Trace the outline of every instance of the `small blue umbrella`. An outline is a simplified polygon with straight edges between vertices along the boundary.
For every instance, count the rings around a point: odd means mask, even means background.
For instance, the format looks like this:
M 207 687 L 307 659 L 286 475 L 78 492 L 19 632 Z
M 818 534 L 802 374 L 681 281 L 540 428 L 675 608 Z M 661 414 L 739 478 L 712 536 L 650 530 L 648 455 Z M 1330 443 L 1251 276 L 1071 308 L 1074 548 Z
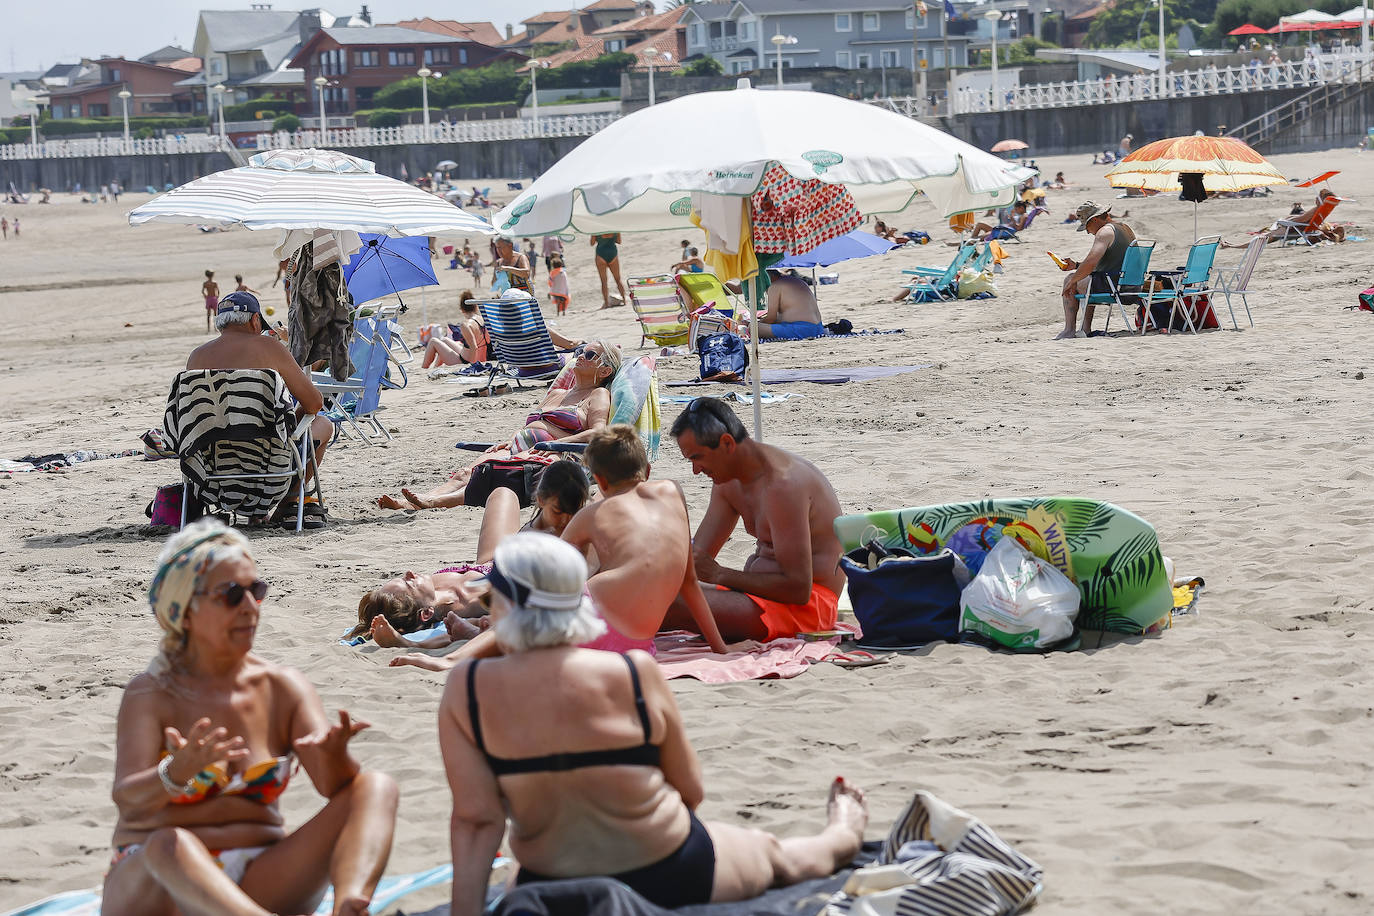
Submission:
M 789 252 L 773 267 L 780 268 L 804 268 L 825 267 L 844 261 L 886 253 L 896 247 L 891 241 L 861 230 L 855 230 L 835 238 L 803 254 L 795 255 Z
M 353 302 L 362 303 L 407 290 L 438 284 L 432 265 L 427 237 L 409 237 L 399 238 L 382 235 L 362 234 L 362 248 L 354 254 L 342 271 Z

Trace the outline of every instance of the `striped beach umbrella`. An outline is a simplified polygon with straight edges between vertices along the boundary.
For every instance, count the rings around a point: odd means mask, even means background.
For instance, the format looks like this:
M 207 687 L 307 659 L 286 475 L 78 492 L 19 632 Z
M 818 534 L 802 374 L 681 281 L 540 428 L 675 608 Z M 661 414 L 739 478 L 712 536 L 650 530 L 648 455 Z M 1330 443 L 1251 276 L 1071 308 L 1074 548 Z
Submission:
M 129 213 L 129 223 L 136 226 L 153 221 L 221 226 L 240 225 L 250 229 L 306 230 L 312 229 L 345 230 L 399 237 L 484 234 L 493 232 L 489 222 L 431 194 L 397 180 L 376 173 L 371 161 L 330 150 L 272 150 L 252 156 L 248 166 L 222 171 L 197 179 L 159 196 Z
M 1154 141 L 1129 154 L 1105 175 L 1112 187 L 1133 188 L 1166 192 L 1183 190 L 1183 175 L 1201 175 L 1202 189 L 1207 192 L 1244 190 L 1268 185 L 1287 185 L 1287 179 L 1268 161 L 1244 142 L 1234 138 L 1206 136 L 1187 136 Z M 1195 236 L 1196 232 L 1196 205 L 1195 201 Z

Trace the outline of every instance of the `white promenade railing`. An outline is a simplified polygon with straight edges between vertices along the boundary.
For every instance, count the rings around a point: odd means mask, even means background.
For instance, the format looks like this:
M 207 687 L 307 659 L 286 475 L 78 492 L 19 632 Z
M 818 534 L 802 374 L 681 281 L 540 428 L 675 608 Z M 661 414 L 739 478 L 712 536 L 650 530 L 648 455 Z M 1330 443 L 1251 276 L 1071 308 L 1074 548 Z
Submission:
M 360 147 L 515 140 L 532 138 L 590 136 L 621 117 L 618 113 L 607 112 L 598 114 L 545 117 L 538 120 L 514 118 L 456 122 L 431 123 L 427 136 L 422 125 L 404 125 L 382 128 L 337 128 L 327 130 L 323 138 L 318 129 L 256 135 L 257 149 L 328 147 Z M 217 134 L 187 134 L 125 141 L 122 137 L 40 141 L 36 146 L 30 143 L 0 145 L 0 160 L 71 158 L 126 155 L 155 156 L 183 153 L 231 152 L 232 146 Z
M 953 94 L 952 109 L 954 114 L 1073 107 L 1159 99 L 1200 97 L 1279 89 L 1310 89 L 1324 84 L 1355 81 L 1365 77 L 1360 71 L 1361 55 L 1356 54 L 1324 55 L 1316 58 L 1221 68 L 1211 66 L 1202 69 L 1169 71 L 1166 75 L 1165 92 L 1161 95 L 1158 74 L 1142 74 L 1109 80 L 1078 81 L 1027 85 L 1003 90 L 1000 98 L 996 98 L 993 90 L 960 88 Z
M 106 156 L 137 155 L 157 156 L 181 153 L 210 153 L 228 150 L 228 142 L 216 134 L 185 134 L 124 141 L 123 136 L 82 139 L 52 139 L 40 141 L 36 147 L 31 143 L 0 145 L 0 160 L 101 157 Z
M 318 130 L 293 133 L 281 132 L 257 135 L 258 149 L 326 147 L 362 147 L 491 141 L 506 141 L 535 138 L 589 136 L 605 128 L 621 116 L 617 113 L 608 112 L 588 115 L 544 117 L 537 120 L 516 118 L 432 123 L 427 130 L 423 125 L 408 124 L 391 127 L 360 127 L 328 130 L 324 139 Z

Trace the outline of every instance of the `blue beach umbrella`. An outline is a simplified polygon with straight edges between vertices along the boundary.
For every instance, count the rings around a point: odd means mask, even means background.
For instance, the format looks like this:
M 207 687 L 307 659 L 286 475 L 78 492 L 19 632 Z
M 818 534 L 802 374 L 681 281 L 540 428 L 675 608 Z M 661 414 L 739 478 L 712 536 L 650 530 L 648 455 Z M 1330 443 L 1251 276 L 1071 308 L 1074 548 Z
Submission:
M 827 267 L 840 262 L 887 253 L 897 246 L 887 239 L 861 230 L 854 230 L 846 234 L 832 239 L 809 251 L 799 255 L 788 252 L 782 261 L 772 266 L 778 268 L 804 268 Z
M 354 302 L 361 303 L 424 286 L 439 285 L 431 261 L 428 240 L 423 237 L 398 238 L 382 235 L 362 234 L 362 248 L 354 254 L 343 269 L 345 281 Z

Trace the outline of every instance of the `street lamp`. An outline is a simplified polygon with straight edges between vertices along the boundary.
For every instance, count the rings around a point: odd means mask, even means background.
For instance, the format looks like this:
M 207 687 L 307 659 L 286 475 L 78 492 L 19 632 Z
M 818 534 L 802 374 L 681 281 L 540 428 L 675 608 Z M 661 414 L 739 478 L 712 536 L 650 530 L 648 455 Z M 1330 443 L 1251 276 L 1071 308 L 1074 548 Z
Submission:
M 992 66 L 991 64 L 993 110 L 1000 110 L 998 76 L 998 51 L 997 47 L 998 27 L 1002 13 L 996 10 L 988 10 L 983 15 L 984 19 L 991 25 L 991 46 Z
M 132 94 L 127 88 L 118 91 L 117 96 L 122 101 L 123 115 L 123 135 L 125 151 L 128 152 L 130 141 L 129 116 L 128 104 Z
M 317 88 L 319 100 L 319 110 L 320 144 L 322 147 L 326 145 L 326 120 L 325 97 L 324 90 L 329 81 L 322 75 L 315 77 L 313 83 Z
M 1165 9 L 1163 0 L 1158 0 L 1159 10 L 1159 93 L 1161 98 L 1168 96 L 1166 43 L 1165 43 L 1164 20 Z
M 782 50 L 783 46 L 796 44 L 798 39 L 794 36 L 778 33 L 770 37 L 770 42 L 774 45 L 776 58 L 777 87 L 780 89 L 783 85 L 782 66 Z
M 217 100 L 219 133 L 222 141 L 226 139 L 226 131 L 224 115 L 224 93 L 228 90 L 221 82 L 212 87 L 216 95 Z
M 425 143 L 430 141 L 430 122 L 427 89 L 427 82 L 429 77 L 435 74 L 427 67 L 422 66 L 416 73 L 422 80 L 423 135 Z
M 645 60 L 649 75 L 648 89 L 650 106 L 654 105 L 656 101 L 654 77 L 657 61 L 661 58 L 667 63 L 672 62 L 672 54 L 668 52 L 661 52 L 654 48 L 645 48 L 641 53 Z
M 539 136 L 540 132 L 538 95 L 537 84 L 537 72 L 541 69 L 548 69 L 551 65 L 549 61 L 541 59 L 534 59 L 529 62 L 528 66 L 530 70 L 531 80 L 532 117 L 535 136 Z

